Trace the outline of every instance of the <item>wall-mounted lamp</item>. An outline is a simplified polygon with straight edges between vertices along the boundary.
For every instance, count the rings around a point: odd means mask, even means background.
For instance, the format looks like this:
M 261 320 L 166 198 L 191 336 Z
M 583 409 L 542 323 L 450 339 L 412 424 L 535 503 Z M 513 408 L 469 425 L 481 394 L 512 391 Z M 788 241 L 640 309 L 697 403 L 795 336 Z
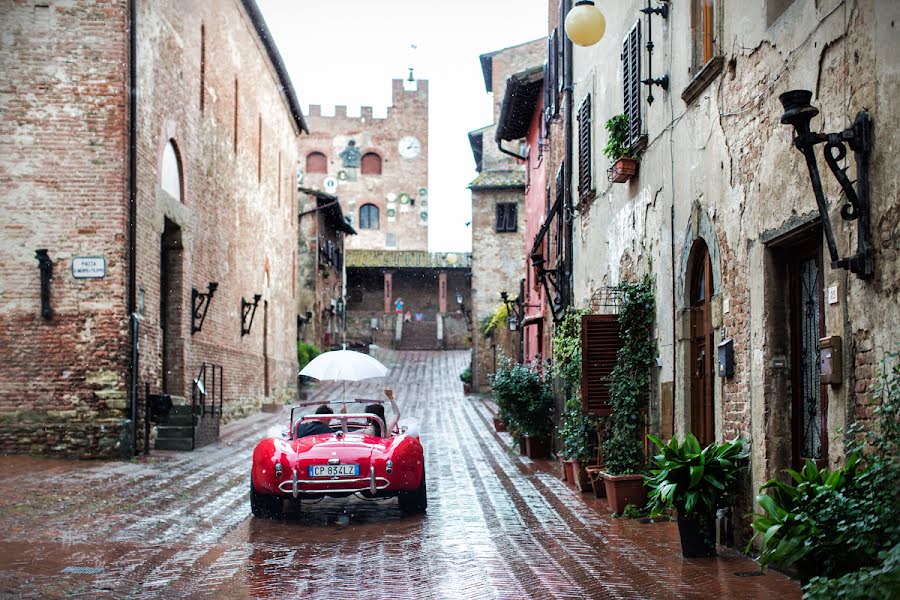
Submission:
M 261 294 L 254 294 L 252 303 L 247 301 L 242 296 L 241 301 L 241 336 L 248 335 L 251 330 L 252 324 L 258 304 L 261 298 Z
M 205 293 L 198 292 L 196 288 L 192 288 L 192 320 L 191 331 L 192 335 L 197 332 L 200 332 L 210 303 L 218 286 L 218 282 L 208 282 L 208 291 Z
M 464 300 L 464 299 L 463 295 L 461 291 L 457 290 L 455 296 L 456 301 L 459 306 L 462 307 Z
M 812 92 L 805 90 L 791 90 L 781 94 L 779 98 L 785 109 L 780 121 L 793 126 L 796 133 L 793 144 L 805 157 L 824 232 L 830 255 L 832 268 L 843 268 L 848 269 L 862 279 L 870 279 L 875 272 L 870 233 L 869 161 L 873 123 L 867 112 L 859 111 L 851 126 L 843 131 L 829 134 L 813 132 L 810 128 L 811 119 L 818 115 L 819 110 L 811 105 Z M 852 257 L 840 258 L 823 190 L 814 149 L 815 145 L 825 142 L 824 155 L 826 162 L 841 186 L 846 200 L 840 211 L 843 219 L 847 221 L 857 220 L 857 251 Z M 856 188 L 838 163 L 847 153 L 845 142 L 853 149 L 856 165 Z
M 508 293 L 504 291 L 500 293 L 501 298 L 507 309 L 507 324 L 510 331 L 516 331 L 523 318 L 524 307 L 522 305 L 522 300 L 521 296 L 513 300 L 509 300 Z
M 53 263 L 49 257 L 47 249 L 38 249 L 35 256 L 39 262 L 40 279 L 41 287 L 41 316 L 46 320 L 50 320 L 54 314 L 50 303 L 50 285 L 52 278 Z
M 605 32 L 606 24 L 604 16 L 592 0 L 578 0 L 566 16 L 564 28 L 567 36 L 574 44 L 581 46 L 590 46 L 600 42 Z

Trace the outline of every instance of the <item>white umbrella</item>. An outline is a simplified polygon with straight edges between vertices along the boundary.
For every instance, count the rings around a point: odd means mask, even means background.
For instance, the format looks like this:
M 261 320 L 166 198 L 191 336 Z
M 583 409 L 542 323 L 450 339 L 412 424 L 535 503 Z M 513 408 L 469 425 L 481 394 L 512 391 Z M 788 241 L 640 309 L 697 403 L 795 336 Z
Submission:
M 380 362 L 371 356 L 351 350 L 335 350 L 320 354 L 309 362 L 300 372 L 301 375 L 321 380 L 348 381 L 357 381 L 387 376 L 388 369 Z
M 389 370 L 380 362 L 371 356 L 359 352 L 348 350 L 336 350 L 323 353 L 314 358 L 299 372 L 302 375 L 321 380 L 345 381 L 357 381 L 385 376 Z M 346 382 L 342 395 L 342 401 L 346 403 L 345 394 Z

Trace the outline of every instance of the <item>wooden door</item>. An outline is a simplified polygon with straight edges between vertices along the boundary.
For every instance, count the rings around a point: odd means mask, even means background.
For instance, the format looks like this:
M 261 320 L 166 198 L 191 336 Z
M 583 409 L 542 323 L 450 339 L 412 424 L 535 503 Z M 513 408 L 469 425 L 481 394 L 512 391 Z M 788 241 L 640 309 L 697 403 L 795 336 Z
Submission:
M 711 263 L 707 247 L 703 241 L 697 241 L 693 253 L 690 288 L 691 339 L 691 373 L 690 410 L 691 414 L 690 429 L 704 447 L 715 440 L 714 412 L 714 400 L 715 352 L 713 332 L 711 302 L 713 287 Z

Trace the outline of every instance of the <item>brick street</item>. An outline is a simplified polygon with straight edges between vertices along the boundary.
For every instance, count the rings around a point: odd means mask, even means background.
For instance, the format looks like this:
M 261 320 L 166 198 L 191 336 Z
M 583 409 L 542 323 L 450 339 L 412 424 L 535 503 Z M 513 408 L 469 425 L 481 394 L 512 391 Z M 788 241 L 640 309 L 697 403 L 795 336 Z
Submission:
M 714 559 L 681 559 L 675 523 L 646 524 L 611 517 L 605 503 L 562 483 L 550 461 L 532 461 L 511 450 L 510 435 L 494 433 L 488 406 L 480 398 L 464 396 L 457 376 L 468 360 L 466 352 L 382 352 L 405 419 L 418 419 L 426 452 L 429 504 L 426 517 L 405 517 L 394 500 L 326 499 L 272 522 L 250 517 L 248 495 L 250 455 L 255 442 L 285 426 L 287 410 L 277 415 L 261 413 L 226 426 L 219 443 L 189 453 L 155 452 L 148 458 L 127 462 L 81 462 L 5 456 L 0 471 L 0 596 L 18 598 L 207 598 L 299 598 L 325 593 L 341 598 L 799 598 L 799 587 L 778 573 L 748 576 L 760 568 L 749 559 L 731 555 Z M 381 380 L 348 385 L 347 397 L 379 393 Z M 341 385 L 319 384 L 315 396 L 337 402 L 342 392 Z

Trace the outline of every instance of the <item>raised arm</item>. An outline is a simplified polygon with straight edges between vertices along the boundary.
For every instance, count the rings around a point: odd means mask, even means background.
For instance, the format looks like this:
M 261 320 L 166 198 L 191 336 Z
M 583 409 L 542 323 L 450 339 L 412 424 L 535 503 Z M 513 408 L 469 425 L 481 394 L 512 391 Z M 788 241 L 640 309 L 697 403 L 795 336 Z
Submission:
M 389 435 L 393 433 L 399 423 L 400 413 L 399 407 L 394 397 L 393 390 L 390 388 L 385 388 L 384 393 L 390 401 L 393 413 L 390 422 L 386 424 L 387 428 L 387 434 Z

